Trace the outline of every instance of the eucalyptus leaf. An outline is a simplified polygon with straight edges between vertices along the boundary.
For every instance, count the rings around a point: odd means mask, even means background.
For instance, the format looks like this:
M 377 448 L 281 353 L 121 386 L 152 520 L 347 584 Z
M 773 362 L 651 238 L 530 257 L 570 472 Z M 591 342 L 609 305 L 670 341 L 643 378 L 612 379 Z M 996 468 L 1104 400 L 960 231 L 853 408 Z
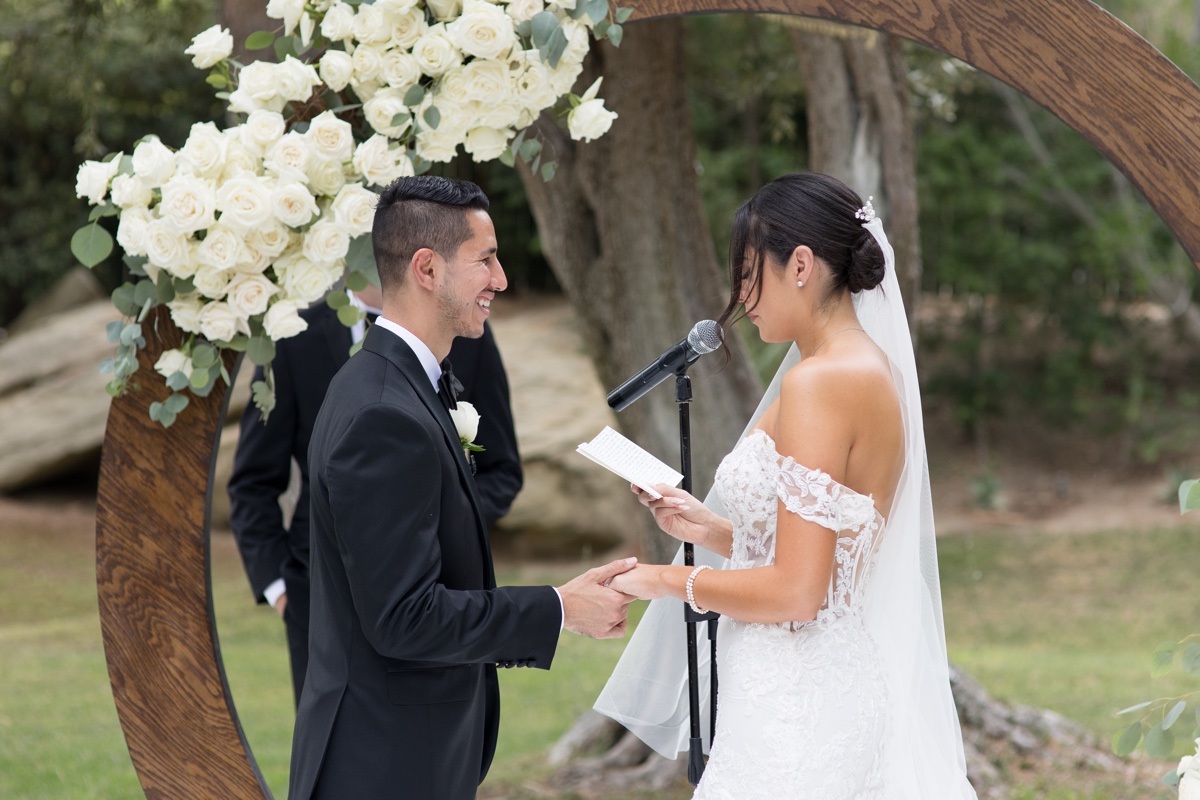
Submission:
M 251 385 L 252 399 L 256 407 L 260 410 L 264 423 L 268 418 L 275 406 L 275 395 L 273 390 L 267 382 L 261 381 L 254 381 Z
M 133 168 L 133 164 L 132 155 L 123 153 L 121 159 L 118 170 L 118 174 L 132 175 L 134 171 Z
M 556 16 L 551 11 L 543 11 L 530 18 L 532 42 L 539 50 L 548 43 L 553 32 L 560 29 L 561 25 Z
M 349 356 L 353 356 L 361 350 L 362 346 L 363 340 L 358 341 L 353 343 L 349 350 Z
M 1113 750 L 1116 755 L 1125 756 L 1133 752 L 1141 740 L 1144 730 L 1144 726 L 1142 722 L 1138 721 L 1130 725 L 1114 737 L 1113 746 Z
M 142 304 L 136 319 L 138 323 L 144 321 L 149 312 L 155 305 L 155 300 L 153 296 L 146 298 Z
M 91 268 L 102 262 L 112 253 L 114 244 L 112 236 L 96 222 L 94 222 L 81 228 L 74 233 L 70 242 L 70 249 L 75 258 L 86 267 Z
M 411 122 L 412 117 L 410 113 L 406 111 L 402 111 L 393 115 L 390 122 L 391 127 L 405 129 Z
M 623 39 L 623 27 L 618 24 L 612 24 L 607 30 L 607 37 L 614 47 L 619 47 Z
M 264 335 L 251 337 L 247 345 L 246 352 L 246 356 L 255 364 L 259 366 L 264 366 L 270 363 L 275 357 L 275 343 L 268 337 Z
M 430 129 L 436 130 L 440 122 L 440 111 L 434 106 L 430 106 L 423 112 L 422 117 Z
M 115 344 L 120 341 L 121 333 L 126 324 L 119 320 L 114 320 L 106 324 L 106 337 L 108 342 Z
M 605 33 L 611 24 L 607 19 L 597 22 L 593 30 L 593 34 L 597 40 L 605 38 Z
M 125 390 L 125 382 L 119 379 L 114 379 L 105 384 L 105 392 L 111 397 L 118 397 L 123 395 Z
M 127 282 L 113 290 L 111 297 L 113 304 L 123 316 L 132 318 L 140 311 L 139 307 L 134 301 L 134 288 L 133 284 Z
M 1164 784 L 1174 786 L 1178 784 L 1180 780 L 1180 776 L 1175 769 L 1173 769 L 1162 776 L 1162 781 Z
M 119 342 L 127 347 L 131 347 L 141 335 L 141 326 L 137 323 L 131 323 L 124 326 L 119 336 Z
M 526 40 L 530 39 L 532 32 L 532 24 L 530 20 L 522 20 L 517 26 L 515 30 L 518 37 Z
M 354 272 L 372 272 L 376 269 L 376 265 L 370 233 L 366 233 L 352 239 L 349 245 L 346 257 L 346 270 Z M 335 306 L 331 302 L 330 306 L 336 308 L 340 306 Z
M 205 82 L 209 85 L 217 89 L 224 89 L 229 87 L 229 81 L 225 76 L 218 72 L 213 72 L 206 77 Z
M 1189 642 L 1183 649 L 1181 664 L 1185 672 L 1191 675 L 1200 675 L 1200 643 L 1196 642 Z
M 542 165 L 541 172 L 541 176 L 544 182 L 548 182 L 553 179 L 556 171 L 557 162 L 549 161 Z
M 542 146 L 541 142 L 536 139 L 531 139 L 522 143 L 519 150 L 519 155 L 524 162 L 529 162 L 541 152 Z
M 114 371 L 115 365 L 115 358 L 110 358 L 102 361 L 99 366 L 99 372 L 102 374 L 110 374 Z
M 237 352 L 244 352 L 246 349 L 248 344 L 249 338 L 246 334 L 238 333 L 226 344 L 227 349 L 233 350 Z
M 259 50 L 271 47 L 274 43 L 276 38 L 274 32 L 263 30 L 252 33 L 245 39 L 244 48 L 247 50 Z
M 170 412 L 176 414 L 180 413 L 189 405 L 190 401 L 186 395 L 178 393 L 174 393 L 163 402 L 163 406 Z
M 1194 510 L 1200 509 L 1200 480 L 1189 480 L 1181 483 L 1179 489 L 1180 514 L 1184 514 Z
M 426 92 L 425 88 L 419 84 L 415 84 L 406 91 L 402 102 L 407 106 L 414 107 L 418 106 L 424 99 Z
M 274 42 L 274 50 L 277 62 L 283 62 L 289 54 L 294 57 L 297 53 L 294 44 L 293 37 L 287 36 L 278 38 Z
M 175 288 L 173 283 L 168 276 L 159 276 L 162 278 L 155 284 L 156 290 L 156 300 L 157 304 L 165 304 L 171 302 L 175 297 Z
M 347 305 L 337 309 L 337 315 L 340 322 L 347 327 L 351 327 L 363 318 L 358 308 L 351 305 Z
M 194 277 L 189 277 L 187 278 L 173 278 L 172 280 L 177 294 L 189 294 L 195 291 Z
M 192 350 L 191 358 L 194 367 L 200 369 L 207 369 L 217 361 L 218 355 L 216 348 L 209 344 L 201 342 L 196 344 Z
M 189 376 L 182 371 L 176 371 L 169 376 L 166 380 L 167 387 L 177 392 L 188 386 L 190 382 Z
M 326 297 L 325 301 L 328 307 L 336 311 L 349 303 L 349 296 L 344 292 L 331 292 Z
M 1171 728 L 1179 718 L 1186 708 L 1187 704 L 1186 700 L 1180 700 L 1166 714 L 1161 725 L 1162 728 L 1167 729 Z
M 501 163 L 510 168 L 515 166 L 515 158 L 511 148 L 506 150 L 497 158 Z
M 212 379 L 209 370 L 204 368 L 196 368 L 190 373 L 189 382 L 190 387 L 193 391 L 200 392 L 210 384 Z
M 510 144 L 510 151 L 514 154 L 518 153 L 520 150 L 530 129 L 529 128 L 525 128 L 514 137 Z
M 545 63 L 552 69 L 558 68 L 560 58 L 568 45 L 569 41 L 564 31 L 559 27 L 550 35 L 549 39 L 544 46 L 538 48 L 541 56 Z
M 89 214 L 89 223 L 105 217 L 116 216 L 120 214 L 120 208 L 113 204 L 108 203 L 94 207 Z
M 134 287 L 133 302 L 140 308 L 149 300 L 153 300 L 156 295 L 156 288 L 154 282 L 147 279 L 138 282 Z
M 608 13 L 608 0 L 584 0 L 583 4 L 584 8 L 584 12 L 591 20 L 594 25 L 605 19 Z
M 1155 726 L 1147 732 L 1144 745 L 1146 753 L 1153 758 L 1164 759 L 1170 756 L 1174 747 L 1174 734 L 1160 726 Z
M 1175 655 L 1175 643 L 1165 643 L 1159 645 L 1152 657 L 1151 670 L 1152 677 L 1161 677 L 1169 672 Z
M 351 291 L 357 292 L 362 291 L 367 288 L 370 283 L 365 273 L 357 271 L 347 273 L 345 281 L 346 288 Z
M 635 11 L 632 7 L 624 7 L 618 9 L 616 15 L 616 21 L 619 23 L 626 23 Z
M 131 256 L 127 254 L 122 258 L 123 263 L 127 266 L 131 273 L 142 278 L 146 276 L 145 266 L 148 262 L 147 258 L 143 256 Z

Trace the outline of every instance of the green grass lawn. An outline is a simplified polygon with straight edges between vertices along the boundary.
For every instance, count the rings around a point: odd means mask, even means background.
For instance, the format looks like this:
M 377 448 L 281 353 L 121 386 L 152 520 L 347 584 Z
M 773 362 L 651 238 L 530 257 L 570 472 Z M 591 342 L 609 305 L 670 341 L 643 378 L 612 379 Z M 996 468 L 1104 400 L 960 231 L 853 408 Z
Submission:
M 1107 740 L 1118 726 L 1112 710 L 1158 694 L 1176 693 L 1190 687 L 1179 679 L 1149 680 L 1149 656 L 1157 643 L 1197 629 L 1200 607 L 1195 571 L 1197 547 L 1194 531 L 1168 530 L 1130 536 L 1120 532 L 1063 536 L 1007 531 L 943 538 L 939 541 L 950 656 L 998 697 L 1009 701 L 1048 707 L 1087 725 Z M 78 525 L 60 530 L 13 530 L 6 524 L 0 534 L 0 763 L 0 798 L 133 798 L 141 795 L 109 693 L 96 609 L 92 528 Z M 213 583 L 223 655 L 237 709 L 258 762 L 277 797 L 285 797 L 292 709 L 282 626 L 269 610 L 252 604 L 231 538 L 218 534 L 213 541 Z M 622 649 L 622 642 L 588 640 L 566 634 L 553 671 L 513 670 L 502 673 L 504 720 L 496 761 L 486 787 L 520 796 L 520 786 L 545 774 L 544 755 L 555 739 L 591 703 Z M 501 569 L 502 581 L 531 583 L 563 580 L 576 567 Z

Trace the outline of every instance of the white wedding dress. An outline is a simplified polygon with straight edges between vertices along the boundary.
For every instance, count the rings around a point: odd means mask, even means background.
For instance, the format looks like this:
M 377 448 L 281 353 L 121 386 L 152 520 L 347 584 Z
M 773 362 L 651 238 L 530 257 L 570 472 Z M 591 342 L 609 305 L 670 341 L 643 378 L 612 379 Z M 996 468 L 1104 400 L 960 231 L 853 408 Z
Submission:
M 769 435 L 756 428 L 723 460 L 716 474 L 716 489 L 734 526 L 730 569 L 745 569 L 774 564 L 777 516 L 780 500 L 786 510 L 836 533 L 836 564 L 825 601 L 814 621 L 765 624 L 722 619 L 719 635 L 718 671 L 720 682 L 717 729 L 711 756 L 695 797 L 715 800 L 753 798 L 821 798 L 825 800 L 884 798 L 881 775 L 888 694 L 876 645 L 863 626 L 862 601 L 886 524 L 871 499 L 836 482 L 827 474 L 779 456 Z

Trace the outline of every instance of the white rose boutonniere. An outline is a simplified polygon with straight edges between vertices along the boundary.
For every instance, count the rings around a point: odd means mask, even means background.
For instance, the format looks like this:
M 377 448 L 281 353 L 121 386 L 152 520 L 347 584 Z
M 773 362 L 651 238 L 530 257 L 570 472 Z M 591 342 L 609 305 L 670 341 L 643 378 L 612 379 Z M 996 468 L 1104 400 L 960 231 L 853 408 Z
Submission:
M 456 408 L 449 411 L 464 450 L 471 452 L 482 452 L 484 448 L 474 443 L 478 430 L 480 415 L 471 403 L 459 401 Z

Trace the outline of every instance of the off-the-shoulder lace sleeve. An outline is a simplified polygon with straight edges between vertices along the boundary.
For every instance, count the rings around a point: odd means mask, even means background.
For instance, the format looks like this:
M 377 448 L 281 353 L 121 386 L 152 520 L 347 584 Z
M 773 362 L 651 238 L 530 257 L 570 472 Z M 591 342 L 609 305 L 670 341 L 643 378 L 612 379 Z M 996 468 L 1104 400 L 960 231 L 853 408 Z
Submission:
M 804 467 L 790 457 L 782 458 L 777 483 L 777 494 L 787 510 L 805 519 L 837 532 L 848 530 L 859 531 L 874 520 L 875 511 L 872 499 L 843 486 L 822 470 Z

